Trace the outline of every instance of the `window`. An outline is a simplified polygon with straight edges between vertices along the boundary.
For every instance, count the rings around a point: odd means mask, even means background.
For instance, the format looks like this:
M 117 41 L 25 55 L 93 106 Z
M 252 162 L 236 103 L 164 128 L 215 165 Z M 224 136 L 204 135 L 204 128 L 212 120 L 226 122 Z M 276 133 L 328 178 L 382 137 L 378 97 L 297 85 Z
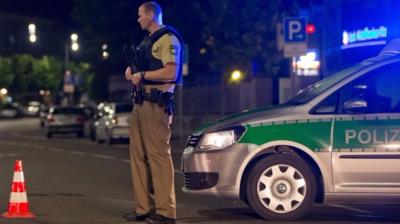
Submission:
M 339 94 L 336 93 L 332 94 L 321 102 L 312 112 L 312 114 L 332 114 L 336 112 L 337 103 L 338 99 L 338 95 Z
M 340 100 L 338 113 L 352 113 L 345 109 L 345 104 L 351 102 L 356 102 L 365 104 L 365 111 L 362 113 L 396 113 L 400 112 L 400 63 L 391 63 L 393 64 L 386 65 L 371 72 L 348 84 L 341 89 L 339 93 Z
M 358 64 L 356 65 L 340 71 L 339 72 L 327 77 L 323 79 L 311 86 L 307 88 L 303 91 L 287 102 L 287 104 L 292 105 L 298 105 L 306 103 L 313 99 L 317 96 L 331 87 L 342 80 L 348 77 L 357 71 L 362 68 L 363 64 Z

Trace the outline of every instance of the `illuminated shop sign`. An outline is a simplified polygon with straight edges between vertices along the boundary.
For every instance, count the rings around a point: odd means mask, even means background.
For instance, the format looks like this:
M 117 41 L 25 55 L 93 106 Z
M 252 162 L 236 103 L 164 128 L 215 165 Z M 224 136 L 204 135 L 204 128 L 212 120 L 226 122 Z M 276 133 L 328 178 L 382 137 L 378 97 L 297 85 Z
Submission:
M 315 76 L 319 75 L 320 66 L 320 62 L 318 53 L 316 50 L 310 49 L 309 49 L 307 54 L 303 55 L 299 57 L 295 57 L 292 63 L 293 72 L 299 76 Z
M 357 47 L 367 46 L 378 45 L 386 44 L 387 33 L 387 29 L 385 26 L 381 26 L 378 28 L 371 28 L 365 27 L 364 29 L 352 31 L 348 31 L 344 30 L 342 34 L 342 49 Z

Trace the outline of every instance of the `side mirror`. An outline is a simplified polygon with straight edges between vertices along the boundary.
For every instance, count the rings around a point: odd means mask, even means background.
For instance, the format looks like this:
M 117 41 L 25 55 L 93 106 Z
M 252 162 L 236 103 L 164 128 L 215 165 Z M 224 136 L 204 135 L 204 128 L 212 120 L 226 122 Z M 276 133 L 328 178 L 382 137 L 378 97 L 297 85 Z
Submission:
M 343 109 L 346 113 L 355 113 L 353 114 L 365 113 L 367 110 L 367 106 L 368 106 L 367 102 L 363 99 L 359 98 L 354 98 L 344 102 Z

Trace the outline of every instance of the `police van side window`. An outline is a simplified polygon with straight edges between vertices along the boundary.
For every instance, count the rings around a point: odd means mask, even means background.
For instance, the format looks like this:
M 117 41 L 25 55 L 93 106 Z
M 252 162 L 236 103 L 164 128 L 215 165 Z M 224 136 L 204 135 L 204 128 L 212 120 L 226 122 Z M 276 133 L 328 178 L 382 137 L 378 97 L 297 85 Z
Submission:
M 339 105 L 338 112 L 341 114 L 386 113 L 400 113 L 400 91 L 398 90 L 400 86 L 400 63 L 391 63 L 368 73 L 348 84 L 339 90 Z
M 326 98 L 318 105 L 316 107 L 311 113 L 312 114 L 332 114 L 336 112 L 338 98 L 338 94 L 336 93 L 332 94 Z

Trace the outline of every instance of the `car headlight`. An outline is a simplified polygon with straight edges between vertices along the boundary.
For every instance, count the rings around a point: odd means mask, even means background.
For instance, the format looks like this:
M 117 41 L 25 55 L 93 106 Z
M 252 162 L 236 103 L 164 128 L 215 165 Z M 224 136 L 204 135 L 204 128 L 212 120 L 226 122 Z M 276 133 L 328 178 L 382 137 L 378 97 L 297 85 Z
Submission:
M 213 132 L 205 134 L 202 139 L 200 145 L 200 149 L 205 150 L 216 150 L 225 148 L 233 144 L 239 140 L 245 130 L 246 129 L 242 126 L 236 126 L 238 127 L 233 127 L 221 130 L 222 131 Z

